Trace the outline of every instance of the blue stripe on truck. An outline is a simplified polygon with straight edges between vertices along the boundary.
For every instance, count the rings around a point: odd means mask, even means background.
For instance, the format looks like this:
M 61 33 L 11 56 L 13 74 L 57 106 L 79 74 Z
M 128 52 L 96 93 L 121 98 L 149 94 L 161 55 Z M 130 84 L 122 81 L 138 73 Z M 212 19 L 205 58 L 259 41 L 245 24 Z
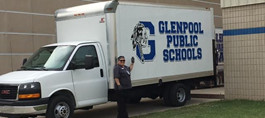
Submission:
M 230 36 L 241 35 L 256 34 L 265 33 L 265 27 L 256 27 L 258 28 L 253 28 L 239 29 L 225 30 L 223 31 L 223 35 L 226 36 Z

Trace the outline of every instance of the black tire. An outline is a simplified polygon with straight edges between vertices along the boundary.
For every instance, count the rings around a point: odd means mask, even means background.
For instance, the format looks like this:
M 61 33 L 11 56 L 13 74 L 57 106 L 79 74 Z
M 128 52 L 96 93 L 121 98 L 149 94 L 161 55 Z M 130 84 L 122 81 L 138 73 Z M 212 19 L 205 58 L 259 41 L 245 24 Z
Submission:
M 173 84 L 171 88 L 170 87 L 169 96 L 170 106 L 174 106 L 174 107 L 178 106 L 182 106 L 185 105 L 188 98 L 188 93 L 187 89 L 185 85 L 181 83 L 176 83 L 178 84 Z
M 169 94 L 171 86 L 170 84 L 168 85 L 166 85 L 165 89 L 164 87 L 163 95 L 163 99 L 164 103 L 166 106 L 170 106 L 171 105 L 170 102 L 170 98 Z
M 65 96 L 56 96 L 52 98 L 51 99 L 49 102 L 47 110 L 46 115 L 47 118 L 71 118 L 73 116 L 74 110 L 74 105 L 71 99 Z

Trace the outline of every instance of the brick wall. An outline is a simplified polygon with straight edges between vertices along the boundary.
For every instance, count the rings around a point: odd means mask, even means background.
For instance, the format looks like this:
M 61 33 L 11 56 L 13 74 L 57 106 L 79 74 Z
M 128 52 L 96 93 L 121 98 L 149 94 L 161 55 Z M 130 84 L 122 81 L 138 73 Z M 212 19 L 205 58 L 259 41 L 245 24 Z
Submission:
M 262 4 L 248 5 L 235 7 L 231 7 L 223 8 L 222 12 L 223 14 L 224 43 L 224 59 L 225 63 L 224 67 L 225 85 L 225 99 L 242 99 L 261 100 L 265 100 L 265 45 L 265 3 Z

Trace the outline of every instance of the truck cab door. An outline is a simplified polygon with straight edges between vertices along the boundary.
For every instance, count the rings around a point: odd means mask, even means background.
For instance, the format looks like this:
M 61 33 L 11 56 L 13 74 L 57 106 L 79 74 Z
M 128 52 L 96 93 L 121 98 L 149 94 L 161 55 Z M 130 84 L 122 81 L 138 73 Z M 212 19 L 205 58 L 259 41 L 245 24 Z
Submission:
M 107 94 L 108 88 L 106 74 L 105 76 L 104 69 L 105 65 L 104 64 L 102 53 L 100 45 L 96 44 L 93 44 L 78 46 L 76 51 L 69 65 L 68 70 L 71 70 L 75 92 L 77 107 L 84 107 L 102 103 L 107 102 Z M 87 55 L 93 56 L 93 68 L 89 69 L 85 69 L 85 60 Z

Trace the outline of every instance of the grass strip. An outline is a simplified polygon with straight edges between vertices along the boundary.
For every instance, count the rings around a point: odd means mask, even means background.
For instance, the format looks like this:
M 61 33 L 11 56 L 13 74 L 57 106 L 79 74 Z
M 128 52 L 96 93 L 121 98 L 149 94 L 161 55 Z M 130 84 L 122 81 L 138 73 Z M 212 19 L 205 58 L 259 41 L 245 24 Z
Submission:
M 177 109 L 164 111 L 162 112 L 158 112 L 140 116 L 132 117 L 135 118 L 265 118 L 265 103 L 264 101 L 260 101 L 240 100 L 223 100 L 219 101 L 190 106 L 185 107 Z

